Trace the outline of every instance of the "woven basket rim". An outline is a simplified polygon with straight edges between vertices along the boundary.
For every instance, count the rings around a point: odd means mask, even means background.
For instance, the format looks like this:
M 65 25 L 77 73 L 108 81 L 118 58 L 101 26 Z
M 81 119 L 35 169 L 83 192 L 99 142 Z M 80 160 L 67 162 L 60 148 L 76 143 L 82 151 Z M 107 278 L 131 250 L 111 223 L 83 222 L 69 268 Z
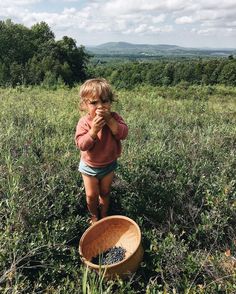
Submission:
M 79 244 L 79 253 L 82 260 L 85 263 L 89 266 L 95 269 L 108 269 L 114 267 L 123 263 L 130 259 L 137 251 L 140 245 L 141 241 L 141 232 L 140 228 L 136 222 L 132 219 L 126 216 L 122 215 L 113 215 L 104 218 L 98 221 L 93 225 L 86 229 L 81 238 Z M 82 255 L 81 244 L 83 241 L 86 235 L 89 231 L 93 230 L 96 225 L 111 219 L 117 219 L 117 218 L 126 220 L 130 222 L 137 228 L 138 236 L 138 244 L 136 248 L 132 254 L 121 261 L 110 265 L 99 265 L 95 264 L 88 260 Z

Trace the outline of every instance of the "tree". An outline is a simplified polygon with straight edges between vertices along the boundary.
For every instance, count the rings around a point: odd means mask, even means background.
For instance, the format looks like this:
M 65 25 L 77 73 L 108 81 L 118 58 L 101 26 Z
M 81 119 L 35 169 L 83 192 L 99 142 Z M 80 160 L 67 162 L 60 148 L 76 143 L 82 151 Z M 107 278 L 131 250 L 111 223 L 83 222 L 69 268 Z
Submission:
M 30 29 L 18 24 L 14 24 L 10 19 L 6 21 L 0 21 L 0 81 L 1 85 L 15 85 L 19 83 L 34 84 L 39 84 L 45 79 L 52 81 L 62 78 L 65 83 L 72 85 L 77 82 L 82 81 L 87 78 L 87 66 L 90 56 L 85 52 L 85 48 L 83 46 L 77 47 L 75 40 L 65 35 L 62 40 L 56 41 L 54 33 L 51 30 L 47 23 L 43 22 L 33 25 Z
M 39 22 L 41 23 L 37 23 L 31 27 L 32 35 L 32 40 L 36 48 L 36 49 L 41 47 L 39 46 L 42 44 L 44 44 L 50 41 L 54 41 L 55 37 L 54 33 L 52 32 L 50 28 L 46 22 Z
M 87 72 L 87 66 L 90 56 L 90 55 L 85 52 L 85 48 L 83 46 L 77 47 L 76 45 L 76 41 L 73 39 L 66 36 L 65 35 L 62 39 L 56 42 L 57 53 L 57 57 L 61 65 L 60 72 L 60 74 L 64 80 L 67 84 L 71 85 L 75 82 L 78 82 L 82 80 L 86 79 L 87 75 L 86 70 Z
M 231 61 L 224 65 L 224 66 L 219 76 L 219 82 L 227 85 L 236 86 L 236 61 Z
M 11 20 L 7 20 L 4 22 L 0 20 L 0 57 L 3 62 L 10 64 L 12 61 L 20 63 L 25 64 L 29 58 L 33 56 L 33 48 L 31 40 L 31 34 L 30 30 L 22 25 L 18 24 L 14 24 Z
M 172 84 L 172 83 L 174 79 L 174 67 L 173 62 L 170 62 L 169 64 L 168 62 L 164 68 L 163 73 L 163 77 L 162 82 L 163 80 L 163 85 L 168 85 Z

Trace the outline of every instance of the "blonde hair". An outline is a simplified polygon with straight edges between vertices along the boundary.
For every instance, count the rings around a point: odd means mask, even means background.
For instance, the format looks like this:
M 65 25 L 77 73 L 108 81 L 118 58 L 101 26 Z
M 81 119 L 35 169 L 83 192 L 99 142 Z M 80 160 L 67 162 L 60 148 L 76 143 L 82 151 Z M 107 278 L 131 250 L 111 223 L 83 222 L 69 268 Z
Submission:
M 80 90 L 79 94 L 81 99 L 80 103 L 82 108 L 84 102 L 85 104 L 88 99 L 94 98 L 107 99 L 111 102 L 115 101 L 115 96 L 111 87 L 107 80 L 103 78 L 93 78 L 95 79 L 90 79 L 84 82 L 80 88 Z

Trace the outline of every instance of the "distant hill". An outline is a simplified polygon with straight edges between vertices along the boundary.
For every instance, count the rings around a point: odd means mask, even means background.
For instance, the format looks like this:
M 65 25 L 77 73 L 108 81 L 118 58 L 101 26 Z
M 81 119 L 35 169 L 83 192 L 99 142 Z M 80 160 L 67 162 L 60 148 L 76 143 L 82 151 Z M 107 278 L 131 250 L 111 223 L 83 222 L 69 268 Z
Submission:
M 181 47 L 174 45 L 158 44 L 160 45 L 142 44 L 136 44 L 125 42 L 110 42 L 106 43 L 96 46 L 96 48 L 114 48 L 118 49 L 118 48 L 122 49 L 126 48 L 139 49 L 148 49 L 152 48 L 161 49 L 168 49 L 181 48 Z
M 228 48 L 218 49 L 220 48 L 193 48 L 181 47 L 176 45 L 160 44 L 155 45 L 149 44 L 136 44 L 125 42 L 110 42 L 102 44 L 95 46 L 87 46 L 86 50 L 95 55 L 135 55 L 147 57 L 150 56 L 193 56 L 223 56 L 236 55 L 236 49 Z
M 96 46 L 97 49 L 104 49 L 111 50 L 109 49 L 118 50 L 124 50 L 128 49 L 137 50 L 148 50 L 152 49 L 165 50 L 170 50 L 174 49 L 181 48 L 181 47 L 174 45 L 159 44 L 159 45 L 141 44 L 135 44 L 124 42 L 110 42 L 106 43 Z

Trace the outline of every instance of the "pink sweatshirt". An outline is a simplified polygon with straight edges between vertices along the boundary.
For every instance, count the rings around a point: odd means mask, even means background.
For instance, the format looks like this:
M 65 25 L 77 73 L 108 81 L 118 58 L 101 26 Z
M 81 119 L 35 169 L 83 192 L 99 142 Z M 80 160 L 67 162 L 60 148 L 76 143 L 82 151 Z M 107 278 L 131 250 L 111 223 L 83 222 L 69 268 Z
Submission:
M 114 136 L 108 126 L 106 125 L 99 131 L 95 140 L 88 133 L 91 128 L 92 119 L 89 114 L 81 118 L 78 123 L 76 129 L 75 138 L 76 146 L 80 149 L 81 153 L 81 159 L 88 165 L 92 167 L 103 167 L 109 164 L 115 160 L 120 156 L 121 152 L 121 144 L 120 140 L 124 140 L 128 134 L 128 128 L 126 124 L 120 115 L 115 112 L 112 112 L 112 116 L 118 123 L 118 133 Z

